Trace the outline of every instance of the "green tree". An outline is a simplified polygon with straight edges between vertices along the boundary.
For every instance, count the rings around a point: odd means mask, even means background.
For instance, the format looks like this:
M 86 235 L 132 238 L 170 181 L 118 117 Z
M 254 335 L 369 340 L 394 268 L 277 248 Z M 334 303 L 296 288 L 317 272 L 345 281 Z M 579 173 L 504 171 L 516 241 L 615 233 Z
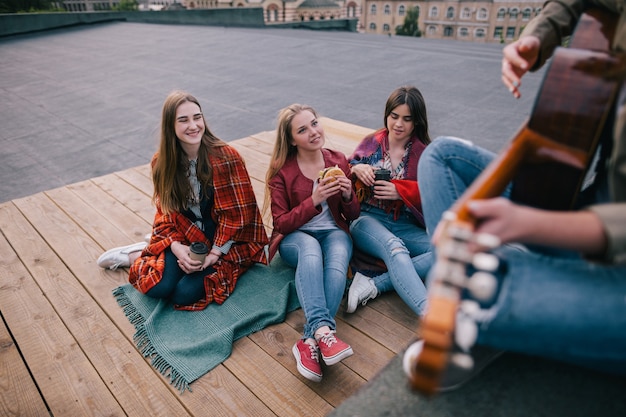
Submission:
M 419 29 L 418 25 L 419 11 L 418 7 L 413 7 L 408 10 L 406 15 L 404 21 L 403 25 L 396 27 L 396 35 L 405 36 L 421 37 L 422 33 Z
M 115 11 L 134 11 L 138 10 L 138 4 L 137 0 L 121 0 L 118 5 L 113 7 L 114 12 Z
M 53 9 L 51 0 L 0 0 L 0 13 L 11 13 L 39 11 L 45 11 Z

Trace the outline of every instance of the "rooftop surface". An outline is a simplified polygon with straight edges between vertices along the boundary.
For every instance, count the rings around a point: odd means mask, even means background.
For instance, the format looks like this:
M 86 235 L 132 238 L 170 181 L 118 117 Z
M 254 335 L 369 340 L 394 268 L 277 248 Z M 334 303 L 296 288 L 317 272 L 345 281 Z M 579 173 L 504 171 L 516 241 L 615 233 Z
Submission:
M 431 136 L 448 135 L 463 137 L 494 150 L 500 149 L 512 136 L 530 112 L 542 74 L 529 75 L 524 81 L 522 100 L 514 100 L 500 82 L 501 45 L 472 43 L 342 32 L 326 32 L 291 29 L 251 29 L 130 23 L 120 22 L 79 27 L 0 39 L 0 202 L 6 201 L 146 163 L 155 151 L 161 107 L 166 96 L 172 89 L 186 89 L 200 100 L 208 123 L 215 134 L 227 141 L 243 138 L 253 133 L 274 129 L 278 110 L 294 102 L 310 104 L 323 116 L 371 128 L 382 127 L 385 100 L 393 89 L 404 84 L 413 84 L 422 91 L 427 104 Z

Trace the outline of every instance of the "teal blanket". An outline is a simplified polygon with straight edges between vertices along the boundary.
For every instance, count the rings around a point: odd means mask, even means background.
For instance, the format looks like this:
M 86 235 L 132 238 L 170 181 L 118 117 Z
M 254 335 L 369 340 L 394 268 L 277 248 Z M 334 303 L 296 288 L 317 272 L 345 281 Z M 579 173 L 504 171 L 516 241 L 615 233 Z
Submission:
M 175 386 L 181 393 L 187 390 L 191 391 L 189 384 L 208 372 L 228 358 L 231 354 L 233 342 L 270 325 L 284 321 L 286 314 L 300 307 L 295 290 L 294 270 L 283 262 L 277 254 L 270 266 L 256 264 L 241 276 L 233 293 L 222 305 L 212 304 L 202 311 L 175 311 L 171 303 L 145 296 L 128 284 L 115 288 L 113 294 L 136 330 L 134 341 L 142 355 L 151 359 L 151 364 Z

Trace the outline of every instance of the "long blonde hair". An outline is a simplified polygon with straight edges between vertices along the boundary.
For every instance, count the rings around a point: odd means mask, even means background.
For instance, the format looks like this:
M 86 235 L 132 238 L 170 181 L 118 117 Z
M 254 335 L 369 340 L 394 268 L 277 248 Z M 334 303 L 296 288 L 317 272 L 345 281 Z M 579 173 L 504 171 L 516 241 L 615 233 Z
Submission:
M 152 200 L 155 204 L 159 203 L 164 214 L 168 214 L 174 211 L 180 211 L 188 208 L 188 202 L 193 193 L 187 174 L 189 165 L 188 158 L 181 146 L 175 131 L 176 111 L 180 105 L 186 102 L 191 102 L 197 105 L 202 112 L 201 107 L 197 99 L 189 93 L 182 91 L 174 91 L 166 97 L 162 110 L 161 133 L 157 157 L 153 161 L 152 174 L 154 189 Z M 203 196 L 207 194 L 212 182 L 212 168 L 209 162 L 209 155 L 220 156 L 220 149 L 227 144 L 215 136 L 209 129 L 203 114 L 202 115 L 205 127 L 198 152 L 197 171 L 197 176 L 202 189 Z
M 317 112 L 311 106 L 294 103 L 280 110 L 278 114 L 276 139 L 269 167 L 266 176 L 265 192 L 263 208 L 264 216 L 271 207 L 271 198 L 269 185 L 270 181 L 284 165 L 288 158 L 297 153 L 297 147 L 292 144 L 293 141 L 291 125 L 294 117 L 304 111 L 309 111 L 317 118 Z

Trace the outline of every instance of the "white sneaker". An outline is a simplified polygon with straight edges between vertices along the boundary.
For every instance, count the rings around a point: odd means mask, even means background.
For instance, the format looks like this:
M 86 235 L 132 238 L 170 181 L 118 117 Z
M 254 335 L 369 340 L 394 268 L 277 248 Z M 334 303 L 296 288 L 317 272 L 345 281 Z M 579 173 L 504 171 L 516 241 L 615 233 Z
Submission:
M 346 313 L 353 313 L 359 304 L 366 305 L 367 301 L 374 298 L 378 295 L 378 291 L 372 279 L 358 272 L 354 276 L 352 283 L 349 289 L 348 295 Z
M 139 242 L 134 244 L 126 246 L 114 248 L 107 251 L 100 256 L 97 261 L 98 266 L 114 270 L 120 267 L 130 267 L 130 259 L 129 254 L 134 252 L 141 251 L 147 246 L 147 242 Z

